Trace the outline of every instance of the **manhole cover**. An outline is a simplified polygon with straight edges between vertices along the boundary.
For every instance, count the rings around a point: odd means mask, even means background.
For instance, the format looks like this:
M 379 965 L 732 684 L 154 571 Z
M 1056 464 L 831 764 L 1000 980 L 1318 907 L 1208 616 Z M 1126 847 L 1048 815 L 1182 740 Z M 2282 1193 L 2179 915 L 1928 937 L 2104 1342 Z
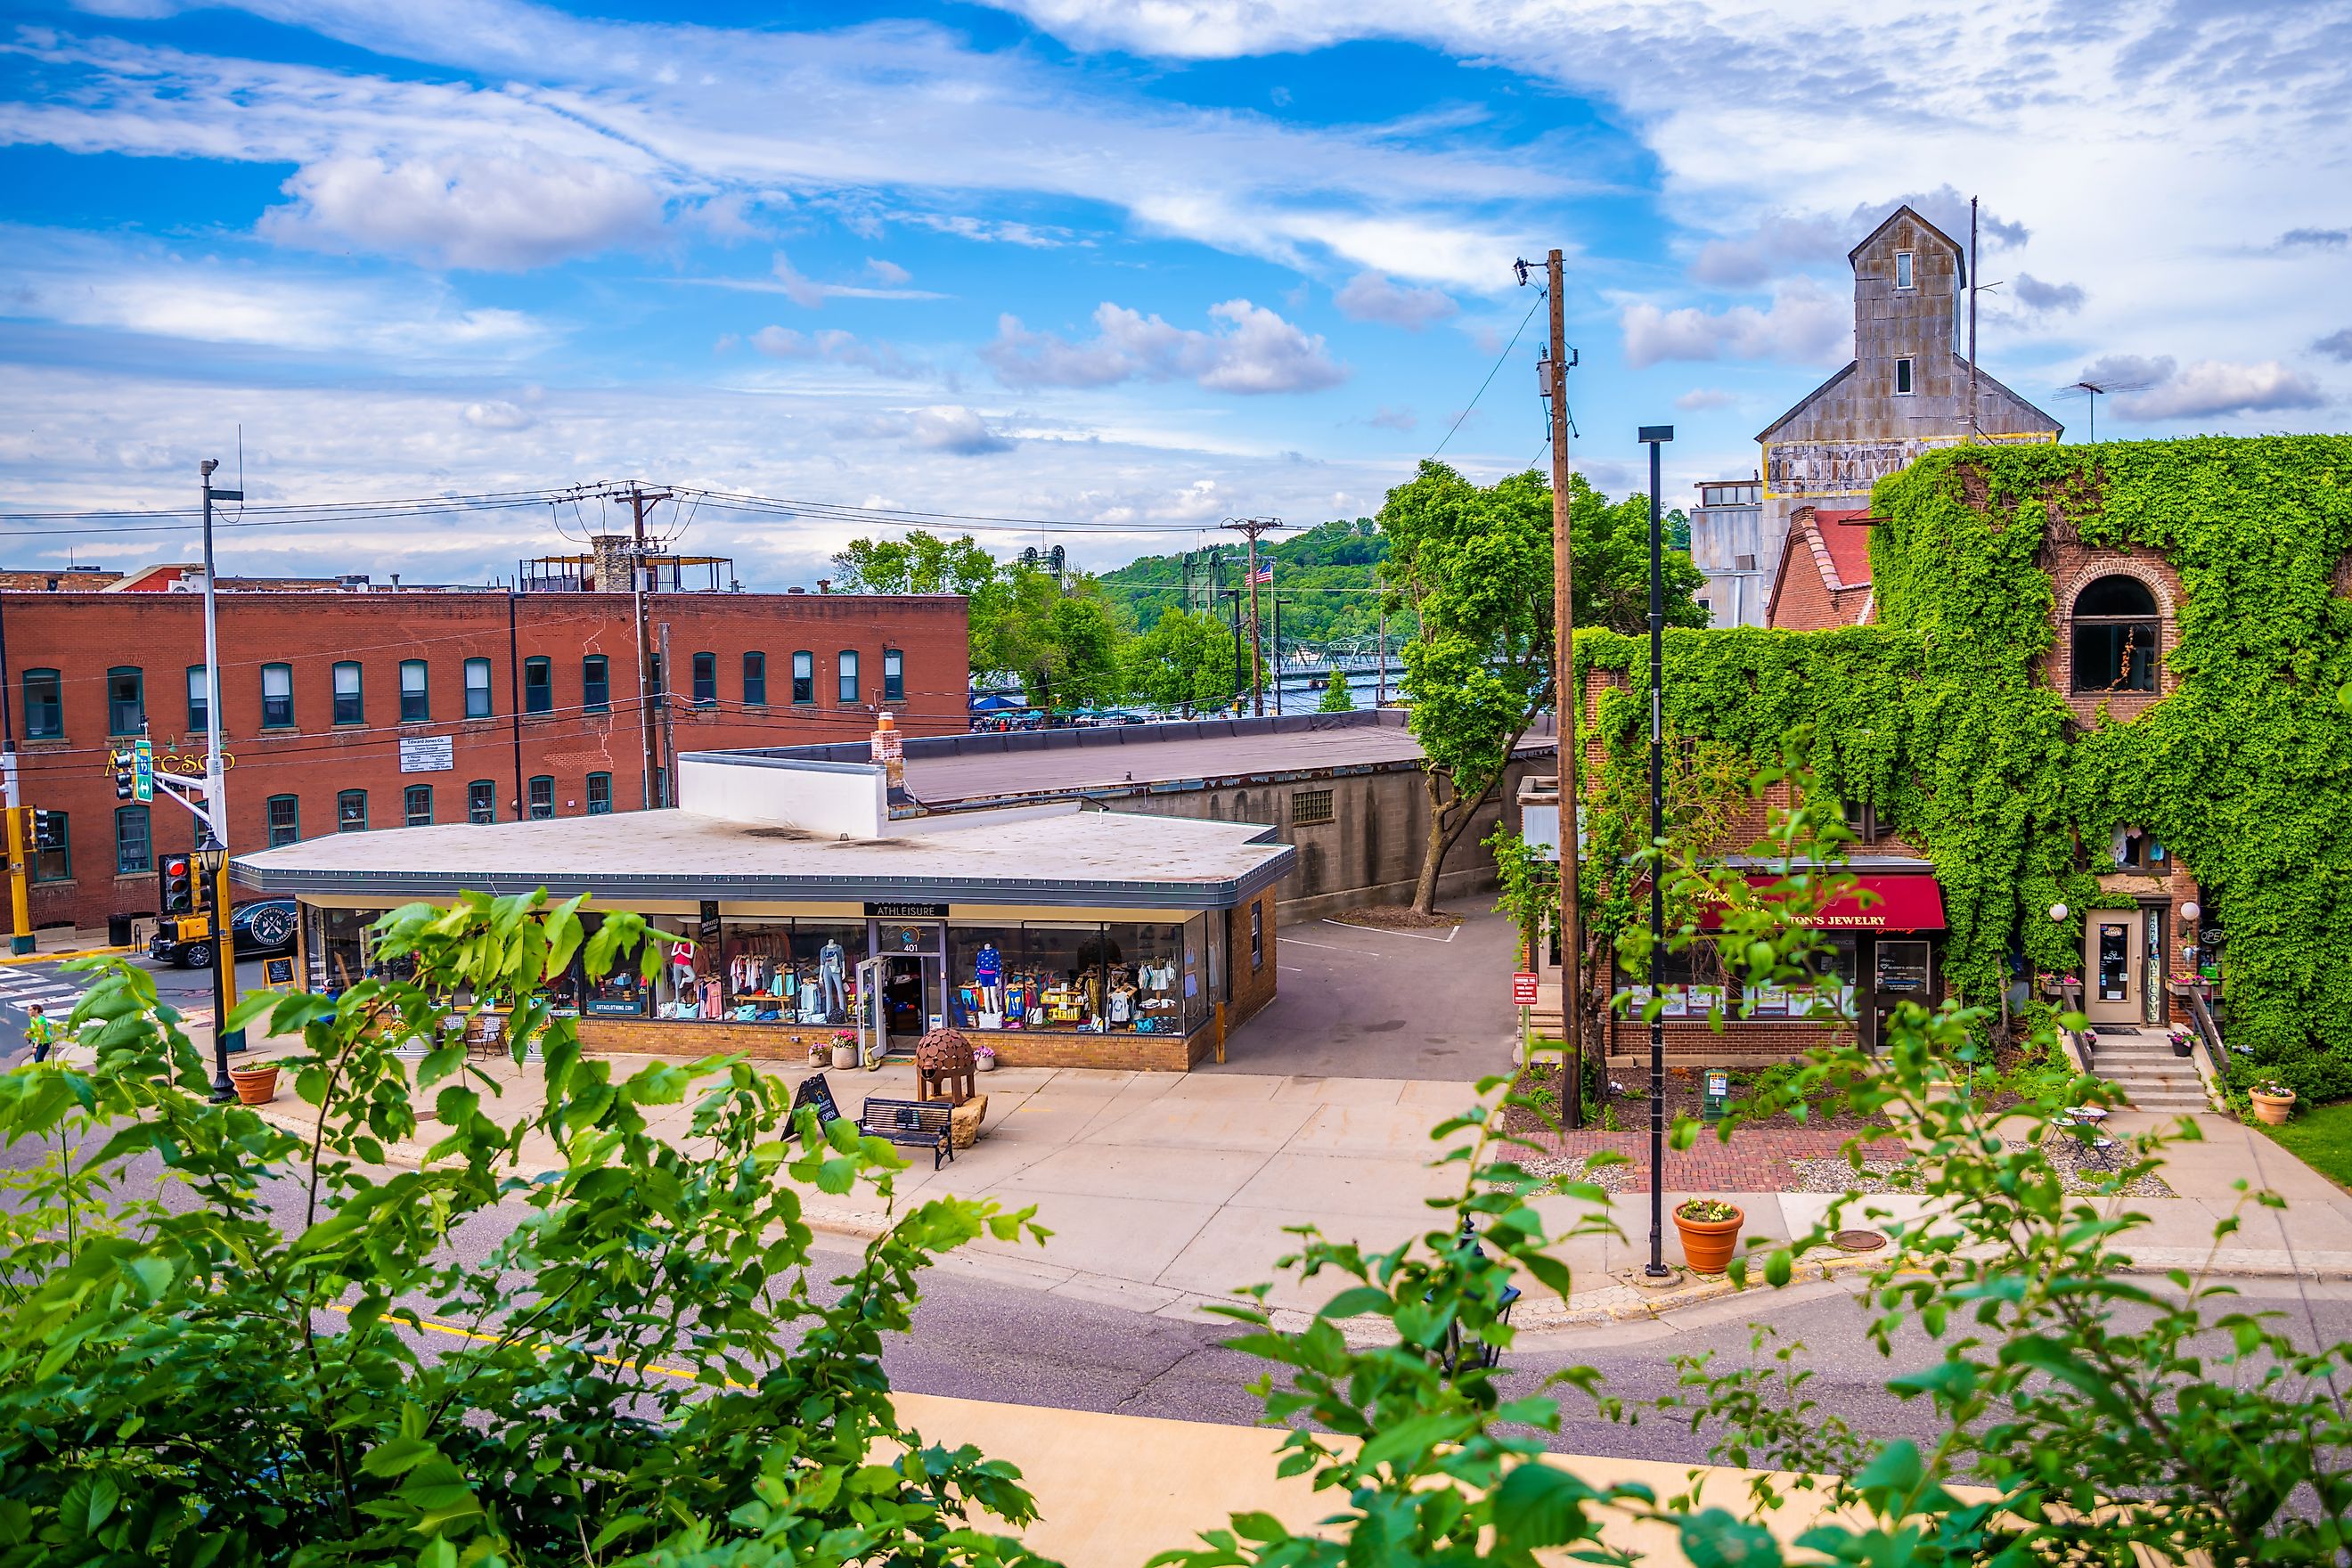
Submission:
M 1864 1229 L 1849 1229 L 1837 1232 L 1832 1239 L 1833 1247 L 1847 1253 L 1861 1253 L 1877 1250 L 1886 1245 L 1886 1237 L 1879 1232 Z

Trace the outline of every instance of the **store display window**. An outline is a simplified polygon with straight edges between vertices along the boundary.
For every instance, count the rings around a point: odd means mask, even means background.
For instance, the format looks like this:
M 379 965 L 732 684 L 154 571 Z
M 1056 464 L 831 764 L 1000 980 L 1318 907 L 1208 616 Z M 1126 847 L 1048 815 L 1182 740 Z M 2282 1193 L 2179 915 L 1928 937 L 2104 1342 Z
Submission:
M 722 931 L 720 981 L 722 1016 L 730 1021 L 811 1026 L 853 1026 L 855 1021 L 856 966 L 866 955 L 866 929 L 863 922 L 832 920 L 727 921 Z
M 334 996 L 367 979 L 408 979 L 414 973 L 414 958 L 387 961 L 378 956 L 379 939 L 370 928 L 387 911 L 381 910 L 344 910 L 305 906 L 303 910 L 310 989 L 318 994 Z
M 948 930 L 950 1015 L 960 1028 L 1057 1031 L 1187 1035 L 1208 1019 L 1212 1004 L 1202 920 L 1161 923 L 1036 922 L 1003 926 L 954 925 Z

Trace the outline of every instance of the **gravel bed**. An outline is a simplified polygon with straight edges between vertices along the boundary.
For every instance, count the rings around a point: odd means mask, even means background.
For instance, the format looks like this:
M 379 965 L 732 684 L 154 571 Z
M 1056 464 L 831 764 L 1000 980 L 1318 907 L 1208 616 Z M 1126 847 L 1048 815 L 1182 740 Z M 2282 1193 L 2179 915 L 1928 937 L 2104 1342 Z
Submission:
M 2116 1171 L 2129 1155 L 2123 1148 L 2112 1152 L 2116 1168 L 2098 1163 L 2091 1150 L 2070 1138 L 2053 1138 L 2042 1144 L 2042 1152 L 2059 1174 L 2063 1191 L 2075 1195 L 2121 1195 L 2130 1197 L 2168 1197 L 2178 1195 L 2158 1174 L 2148 1173 L 2119 1189 L 2113 1185 Z M 1903 1179 L 1913 1173 L 1908 1163 L 1864 1161 L 1859 1170 L 1842 1158 L 1803 1158 L 1790 1161 L 1797 1184 L 1788 1190 L 1811 1194 L 1863 1193 L 1873 1194 L 1916 1191 L 1916 1181 Z M 2021 1152 L 2033 1147 L 2027 1140 L 2006 1140 L 2009 1148 Z

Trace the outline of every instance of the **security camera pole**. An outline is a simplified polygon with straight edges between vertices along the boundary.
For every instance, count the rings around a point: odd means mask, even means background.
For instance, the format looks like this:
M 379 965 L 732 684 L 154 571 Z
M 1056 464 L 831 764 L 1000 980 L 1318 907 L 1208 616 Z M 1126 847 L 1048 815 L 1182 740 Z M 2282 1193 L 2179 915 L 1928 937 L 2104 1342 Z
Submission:
M 215 1075 L 211 1100 L 223 1103 L 236 1095 L 228 1072 L 228 1054 L 245 1049 L 243 1031 L 229 1031 L 226 1023 L 236 1002 L 234 942 L 230 927 L 229 860 L 217 633 L 213 510 L 215 500 L 243 501 L 243 491 L 218 489 L 210 483 L 219 461 L 209 458 L 201 463 L 207 751 L 201 805 L 188 798 L 186 784 L 161 774 L 155 781 L 195 815 L 204 837 L 194 857 L 205 888 L 204 901 L 209 909 L 214 975 Z

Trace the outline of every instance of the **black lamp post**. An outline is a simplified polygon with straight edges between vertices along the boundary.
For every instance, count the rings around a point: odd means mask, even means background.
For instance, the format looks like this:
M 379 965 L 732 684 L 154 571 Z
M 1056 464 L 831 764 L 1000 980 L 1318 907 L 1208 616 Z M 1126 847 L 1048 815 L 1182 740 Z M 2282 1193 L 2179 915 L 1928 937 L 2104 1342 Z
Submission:
M 228 852 L 207 834 L 203 845 L 193 855 L 205 889 L 204 901 L 210 916 L 208 923 L 213 957 L 215 1075 L 210 1100 L 221 1104 L 236 1097 L 229 1073 L 228 1059 L 226 984 L 224 971 L 227 944 L 223 941 L 226 913 L 221 905 L 219 876 Z
M 1650 1023 L 1651 1255 L 1643 1273 L 1650 1278 L 1665 1278 L 1670 1272 L 1664 1260 L 1664 1058 L 1660 990 L 1664 918 L 1662 841 L 1664 837 L 1663 792 L 1662 664 L 1664 614 L 1660 484 L 1660 446 L 1674 439 L 1673 426 L 1640 426 L 1637 440 L 1649 447 L 1650 569 L 1648 618 L 1650 636 L 1650 824 L 1654 858 L 1651 879 L 1651 937 L 1648 982 L 1653 1016 Z

